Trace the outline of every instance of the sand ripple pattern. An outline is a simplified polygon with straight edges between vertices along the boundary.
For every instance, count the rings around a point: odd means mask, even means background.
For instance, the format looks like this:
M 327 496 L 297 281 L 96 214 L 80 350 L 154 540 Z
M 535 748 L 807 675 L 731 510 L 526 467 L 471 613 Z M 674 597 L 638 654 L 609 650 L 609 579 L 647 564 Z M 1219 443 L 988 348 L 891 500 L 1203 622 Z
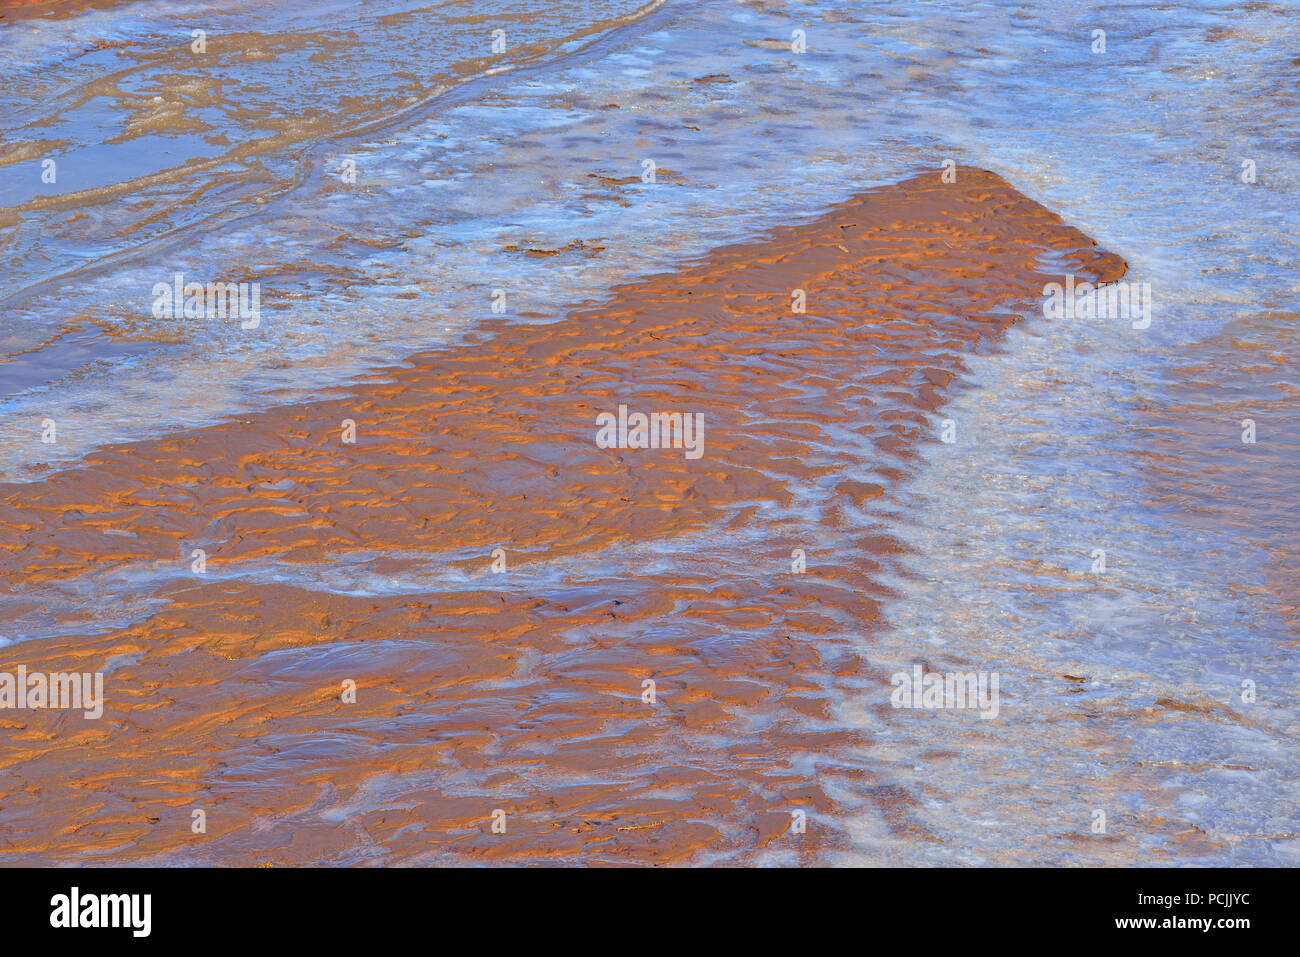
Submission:
M 888 712 L 889 684 L 861 653 L 886 593 L 875 574 L 905 547 L 872 522 L 867 510 L 917 465 L 917 443 L 934 440 L 933 414 L 963 370 L 963 358 L 1019 319 L 1063 271 L 1110 281 L 1126 264 L 993 174 L 963 167 L 952 185 L 933 172 L 866 193 L 816 218 L 636 283 L 545 327 L 490 320 L 460 350 L 423 354 L 371 376 L 334 401 L 279 407 L 199 430 L 101 450 L 40 482 L 0 487 L 0 571 L 9 621 L 38 613 L 51 630 L 2 649 L 4 669 L 106 671 L 103 719 L 51 711 L 0 712 L 0 854 L 7 863 L 133 861 L 218 864 L 553 862 L 615 863 L 821 861 L 850 843 L 844 820 L 872 813 L 903 843 L 937 839 L 911 816 L 919 795 L 891 780 L 861 723 L 841 720 L 843 707 Z M 704 414 L 705 454 L 596 448 L 595 415 L 618 407 Z M 207 810 L 208 834 L 190 834 L 190 809 Z M 788 832 L 794 808 L 808 812 L 807 834 Z M 193 548 L 206 550 L 208 574 L 190 574 Z M 791 573 L 791 549 L 807 550 L 808 573 Z M 791 313 L 793 288 L 807 290 L 808 314 Z M 490 552 L 505 548 L 509 571 L 492 575 Z M 343 419 L 357 422 L 356 445 L 339 441 Z M 356 704 L 339 701 L 344 678 L 358 683 Z M 490 833 L 492 810 L 507 812 L 507 833 Z M 643 679 L 657 682 L 657 704 L 641 702 Z

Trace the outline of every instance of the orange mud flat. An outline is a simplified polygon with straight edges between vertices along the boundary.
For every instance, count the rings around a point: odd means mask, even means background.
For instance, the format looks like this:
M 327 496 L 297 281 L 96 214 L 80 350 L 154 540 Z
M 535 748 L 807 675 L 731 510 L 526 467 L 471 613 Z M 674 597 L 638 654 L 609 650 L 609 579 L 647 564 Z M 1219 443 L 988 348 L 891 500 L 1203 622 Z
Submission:
M 69 16 L 90 10 L 119 5 L 127 0 L 0 0 L 0 21 L 14 21 L 20 19 Z
M 963 167 L 952 185 L 933 172 L 865 193 L 819 216 L 623 287 L 544 326 L 489 319 L 457 350 L 423 354 L 367 377 L 338 399 L 269 409 L 215 426 L 102 449 L 37 483 L 0 486 L 0 587 L 38 608 L 52 593 L 85 598 L 50 614 L 48 635 L 0 648 L 0 671 L 104 672 L 104 713 L 97 721 L 70 710 L 0 709 L 0 862 L 9 863 L 311 864 L 552 863 L 820 862 L 851 846 L 847 821 L 874 814 L 903 842 L 940 840 L 915 816 L 919 796 L 894 783 L 845 705 L 888 716 L 889 686 L 865 656 L 887 591 L 875 576 L 907 544 L 868 528 L 861 517 L 919 465 L 917 446 L 936 437 L 934 414 L 972 351 L 1039 306 L 1045 282 L 1117 280 L 1126 264 L 991 173 Z M 675 449 L 598 448 L 596 420 L 618 408 L 702 415 L 705 442 L 699 459 Z M 792 312 L 792 290 L 805 290 L 807 313 Z M 807 572 L 791 569 L 794 549 L 807 552 Z M 493 573 L 493 550 L 504 549 L 506 571 Z M 342 442 L 344 420 L 355 422 L 356 443 Z M 792 831 L 793 810 L 805 812 L 806 832 Z

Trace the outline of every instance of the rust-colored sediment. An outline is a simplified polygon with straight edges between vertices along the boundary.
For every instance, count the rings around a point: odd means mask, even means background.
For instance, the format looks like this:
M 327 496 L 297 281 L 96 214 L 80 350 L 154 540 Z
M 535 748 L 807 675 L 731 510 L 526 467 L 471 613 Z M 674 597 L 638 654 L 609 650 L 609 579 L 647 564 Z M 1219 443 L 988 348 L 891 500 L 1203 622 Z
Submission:
M 874 807 L 895 831 L 930 838 L 910 813 L 918 797 L 865 770 L 872 743 L 836 717 L 838 705 L 873 681 L 854 645 L 877 617 L 876 558 L 900 544 L 862 529 L 857 510 L 906 474 L 923 429 L 970 349 L 1005 329 L 1059 275 L 1041 262 L 1104 281 L 1122 276 L 1125 264 L 991 173 L 964 168 L 950 185 L 934 172 L 866 193 L 813 221 L 714 252 L 697 264 L 614 290 L 611 300 L 538 327 L 491 319 L 458 351 L 427 354 L 368 378 L 340 400 L 284 407 L 156 441 L 106 448 L 37 484 L 0 486 L 0 581 L 19 596 L 94 578 L 81 619 L 90 635 L 33 640 L 0 649 L 0 671 L 108 671 L 103 719 L 52 711 L 0 711 L 0 853 L 7 862 L 136 861 L 220 863 L 749 860 L 758 848 L 781 848 L 806 861 L 845 843 L 842 816 Z M 705 454 L 596 448 L 595 415 L 622 403 L 635 410 L 704 413 Z M 327 563 L 399 580 L 454 550 L 467 585 L 367 598 L 310 590 L 311 573 Z M 93 626 L 96 603 L 133 587 L 158 603 L 132 625 L 105 635 Z M 678 564 L 611 572 L 630 544 L 694 542 Z M 796 841 L 785 832 L 794 806 L 817 823 Z M 750 532 L 743 575 L 723 543 Z M 791 548 L 809 549 L 809 573 L 791 574 Z M 191 549 L 207 551 L 208 574 L 189 574 Z M 295 585 L 275 583 L 270 567 L 302 569 Z M 495 547 L 507 549 L 508 573 L 487 570 Z M 191 808 L 207 811 L 207 834 L 191 834 Z M 793 288 L 807 290 L 808 314 L 791 313 Z M 339 441 L 343 419 L 357 422 L 356 445 Z M 357 681 L 357 703 L 340 702 L 342 680 Z M 506 834 L 491 833 L 492 810 L 507 811 Z M 641 701 L 643 679 L 657 681 L 657 704 Z M 818 538 L 838 542 L 833 558 L 817 553 Z M 864 704 L 888 708 L 888 686 Z
M 0 0 L 0 21 L 15 21 L 21 19 L 48 17 L 66 17 L 94 9 L 122 5 L 130 0 Z

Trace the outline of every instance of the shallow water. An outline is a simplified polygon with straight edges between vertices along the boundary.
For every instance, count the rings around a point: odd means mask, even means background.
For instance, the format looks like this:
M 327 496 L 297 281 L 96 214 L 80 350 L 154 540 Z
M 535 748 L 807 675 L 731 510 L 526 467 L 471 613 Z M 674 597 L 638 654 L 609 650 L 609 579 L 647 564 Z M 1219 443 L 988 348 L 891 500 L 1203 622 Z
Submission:
M 884 630 L 842 623 L 872 670 L 884 676 L 922 660 L 1002 673 L 1002 719 L 872 710 L 878 687 L 845 696 L 837 721 L 872 734 L 871 772 L 924 796 L 915 816 L 938 841 L 901 840 L 873 810 L 847 825 L 856 849 L 834 861 L 1296 863 L 1297 495 L 1296 295 L 1300 12 L 1283 4 L 786 4 L 668 3 L 437 5 L 315 6 L 133 3 L 53 22 L 20 21 L 0 29 L 0 231 L 8 263 L 0 288 L 0 479 L 24 481 L 101 443 L 139 438 L 314 394 L 460 334 L 491 313 L 493 290 L 504 290 L 508 316 L 541 323 L 633 276 L 653 272 L 948 159 L 992 169 L 1130 262 L 1129 278 L 1153 286 L 1153 324 L 1143 331 L 1115 321 L 1029 321 L 971 364 L 963 392 L 936 417 L 922 471 L 859 520 L 912 546 L 885 564 Z M 152 318 L 150 289 L 175 274 L 262 282 L 262 325 Z M 661 562 L 721 576 L 744 573 L 750 543 L 741 534 L 694 559 L 695 538 L 552 563 L 553 587 Z M 325 566 L 244 569 L 347 594 L 457 587 L 453 576 L 402 579 Z M 138 618 L 149 598 L 125 572 L 105 571 L 101 629 Z M 10 639 L 54 634 L 48 594 L 31 597 L 3 630 Z M 814 488 L 783 523 L 821 529 L 823 500 Z M 1093 810 L 1107 810 L 1108 839 L 1088 839 Z M 43 419 L 60 423 L 57 447 L 38 441 Z M 208 53 L 189 52 L 190 29 L 208 30 Z M 937 441 L 942 418 L 958 423 L 956 444 Z M 44 155 L 57 160 L 57 183 L 40 182 Z M 1244 418 L 1257 421 L 1257 443 L 1240 442 Z M 806 31 L 807 53 L 789 50 L 792 30 Z M 1094 548 L 1107 551 L 1106 573 L 1092 572 Z M 490 53 L 496 28 L 505 29 L 506 53 Z M 1255 704 L 1240 700 L 1245 679 L 1259 686 Z M 1090 51 L 1096 28 L 1106 30 L 1106 53 Z M 1242 160 L 1255 162 L 1256 183 L 1242 182 Z

